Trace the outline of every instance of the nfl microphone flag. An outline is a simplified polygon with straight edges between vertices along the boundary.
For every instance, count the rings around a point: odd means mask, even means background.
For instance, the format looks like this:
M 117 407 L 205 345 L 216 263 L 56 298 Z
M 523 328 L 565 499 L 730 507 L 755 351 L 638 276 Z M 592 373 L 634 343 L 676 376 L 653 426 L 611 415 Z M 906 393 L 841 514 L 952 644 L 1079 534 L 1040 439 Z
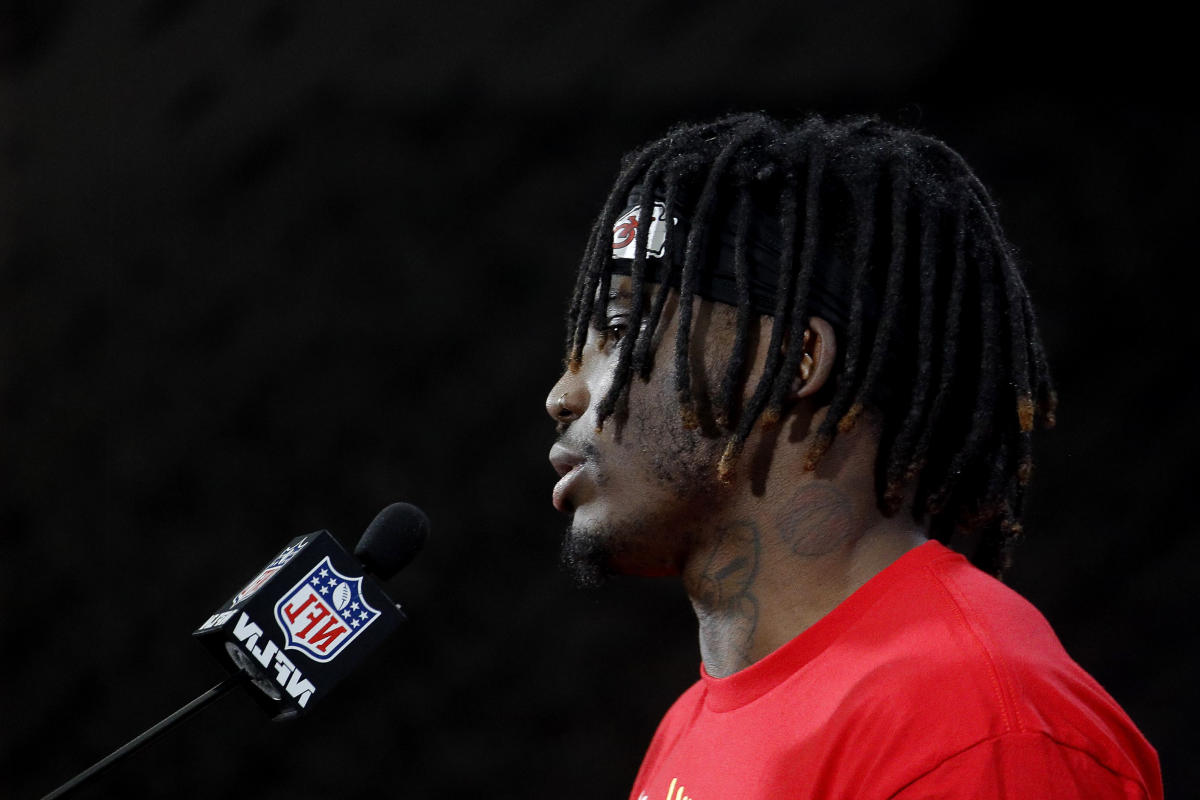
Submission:
M 256 700 L 278 720 L 290 719 L 308 710 L 316 700 L 323 697 L 406 620 L 402 612 L 377 583 L 328 531 L 323 530 L 293 539 L 260 573 L 192 633 L 231 674 L 248 676 Z
M 376 515 L 351 556 L 329 532 L 324 530 L 295 538 L 246 585 L 192 634 L 225 666 L 229 677 L 45 796 L 42 800 L 55 800 L 67 796 L 149 742 L 198 713 L 242 683 L 252 686 L 251 695 L 277 720 L 291 719 L 305 712 L 363 660 L 406 619 L 399 606 L 389 599 L 374 577 L 386 580 L 411 561 L 427 540 L 430 526 L 427 516 L 416 506 L 404 502 L 390 504 Z

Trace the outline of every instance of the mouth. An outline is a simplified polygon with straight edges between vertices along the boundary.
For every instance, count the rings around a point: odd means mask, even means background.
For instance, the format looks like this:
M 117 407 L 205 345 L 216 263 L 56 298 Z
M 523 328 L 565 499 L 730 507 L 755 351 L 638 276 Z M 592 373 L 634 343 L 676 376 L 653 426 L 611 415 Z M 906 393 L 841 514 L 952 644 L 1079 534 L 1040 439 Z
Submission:
M 557 510 L 564 513 L 571 513 L 575 510 L 568 497 L 570 490 L 581 472 L 585 461 L 584 457 L 561 444 L 555 444 L 551 449 L 549 456 L 551 464 L 560 477 L 553 489 L 552 496 L 552 503 Z

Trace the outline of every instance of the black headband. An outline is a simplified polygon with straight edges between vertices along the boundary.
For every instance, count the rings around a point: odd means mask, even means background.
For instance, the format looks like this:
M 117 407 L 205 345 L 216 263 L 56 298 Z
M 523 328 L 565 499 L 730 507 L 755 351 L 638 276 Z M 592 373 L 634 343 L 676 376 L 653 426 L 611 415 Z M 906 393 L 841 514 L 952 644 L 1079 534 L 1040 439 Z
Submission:
M 730 202 L 714 208 L 714 221 L 709 224 L 710 235 L 698 264 L 695 292 L 706 299 L 731 305 L 738 305 L 735 263 L 736 216 Z M 750 306 L 757 313 L 774 317 L 782 251 L 782 236 L 778 219 L 769 214 L 751 214 L 746 242 Z M 819 242 L 807 302 L 807 316 L 818 316 L 830 323 L 838 334 L 844 333 L 850 314 L 852 291 L 850 271 L 827 242 Z M 689 220 L 678 211 L 673 212 L 673 225 L 664 225 L 665 207 L 660 192 L 652 209 L 644 280 L 656 283 L 664 283 L 679 289 L 689 228 Z M 612 274 L 631 275 L 637 230 L 644 223 L 640 218 L 640 192 L 635 189 L 624 212 L 615 219 L 614 227 Z M 877 315 L 877 301 L 869 288 L 864 294 L 864 314 L 868 320 Z M 800 244 L 797 240 L 794 252 L 799 259 Z

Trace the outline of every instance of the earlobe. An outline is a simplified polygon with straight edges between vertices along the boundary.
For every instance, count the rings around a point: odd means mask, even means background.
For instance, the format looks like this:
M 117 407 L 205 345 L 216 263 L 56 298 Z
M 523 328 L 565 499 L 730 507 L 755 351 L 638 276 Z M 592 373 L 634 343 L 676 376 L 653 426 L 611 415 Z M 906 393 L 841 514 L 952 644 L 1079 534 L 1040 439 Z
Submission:
M 810 317 L 809 326 L 804 333 L 803 342 L 804 351 L 798 368 L 797 385 L 792 394 L 792 398 L 799 399 L 816 394 L 826 383 L 831 375 L 836 356 L 836 338 L 831 325 L 821 317 Z

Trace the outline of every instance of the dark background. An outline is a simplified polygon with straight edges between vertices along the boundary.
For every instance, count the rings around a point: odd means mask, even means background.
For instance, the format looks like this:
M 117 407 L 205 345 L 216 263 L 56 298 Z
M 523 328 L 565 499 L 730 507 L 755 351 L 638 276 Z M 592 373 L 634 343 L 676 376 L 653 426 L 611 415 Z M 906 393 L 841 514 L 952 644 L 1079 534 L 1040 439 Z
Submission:
M 694 623 L 680 589 L 671 582 L 621 581 L 600 592 L 578 593 L 555 568 L 562 520 L 550 506 L 552 425 L 539 408 L 559 366 L 563 305 L 588 228 L 623 153 L 678 120 L 758 107 L 779 114 L 870 112 L 927 129 L 961 150 L 997 195 L 1010 237 L 1021 246 L 1061 394 L 1060 428 L 1043 439 L 1027 540 L 1010 581 L 1050 617 L 1070 653 L 1113 693 L 1160 751 L 1169 797 L 1200 790 L 1191 729 L 1197 706 L 1193 592 L 1200 547 L 1193 521 L 1197 335 L 1193 293 L 1197 119 L 1193 87 L 1181 79 L 1192 44 L 1184 26 L 1142 4 L 1113 17 L 1053 15 L 1046 7 L 928 0 L 821 3 L 379 3 L 29 0 L 0 11 L 0 797 L 38 797 L 217 681 L 221 672 L 188 634 L 292 536 L 325 527 L 351 545 L 379 507 L 399 498 L 424 506 L 436 526 L 430 547 L 390 588 L 414 619 L 409 629 L 304 721 L 271 724 L 245 696 L 229 699 L 114 770 L 85 796 L 431 797 L 623 797 L 658 716 L 697 672 Z

